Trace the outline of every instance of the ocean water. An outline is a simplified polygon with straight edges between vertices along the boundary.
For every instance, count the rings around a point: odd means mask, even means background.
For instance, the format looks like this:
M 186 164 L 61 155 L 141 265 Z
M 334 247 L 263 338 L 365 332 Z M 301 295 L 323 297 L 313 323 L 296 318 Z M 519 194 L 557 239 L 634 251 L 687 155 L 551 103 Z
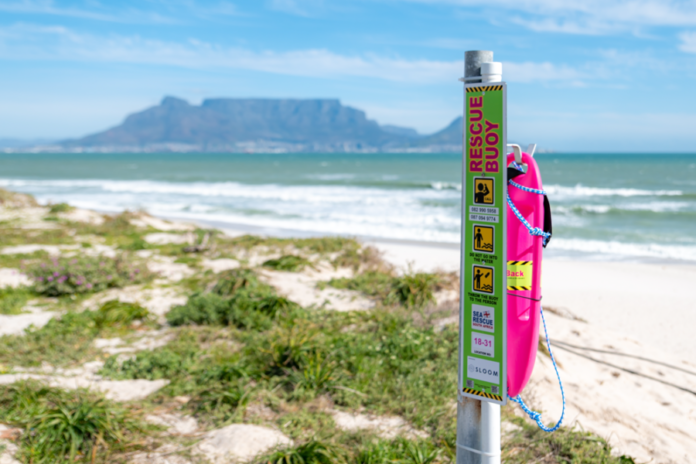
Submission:
M 155 215 L 290 234 L 331 234 L 452 243 L 459 243 L 461 179 L 461 156 L 451 154 L 12 154 L 0 154 L 0 187 L 33 194 L 41 202 L 66 202 L 81 207 L 107 211 L 143 209 Z M 637 154 L 536 154 L 552 206 L 555 234 L 547 251 L 558 256 L 567 254 L 593 259 L 656 260 L 696 262 L 696 155 Z

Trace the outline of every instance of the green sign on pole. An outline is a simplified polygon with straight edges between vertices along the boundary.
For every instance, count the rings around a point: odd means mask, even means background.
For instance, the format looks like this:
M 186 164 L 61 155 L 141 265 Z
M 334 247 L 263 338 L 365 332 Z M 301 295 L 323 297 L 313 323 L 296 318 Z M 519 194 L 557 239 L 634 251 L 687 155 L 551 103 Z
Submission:
M 461 253 L 460 362 L 460 392 L 465 396 L 504 405 L 507 398 L 506 362 L 507 358 L 507 307 L 506 282 L 507 234 L 506 207 L 507 189 L 506 136 L 506 83 L 468 84 L 465 90 L 464 121 Z

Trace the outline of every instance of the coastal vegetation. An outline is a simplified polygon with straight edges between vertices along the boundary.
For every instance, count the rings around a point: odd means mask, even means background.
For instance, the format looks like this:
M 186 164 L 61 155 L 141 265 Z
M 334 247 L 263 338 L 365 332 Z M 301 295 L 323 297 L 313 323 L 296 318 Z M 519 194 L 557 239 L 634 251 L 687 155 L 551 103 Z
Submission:
M 398 273 L 381 259 L 378 252 L 351 239 L 335 237 L 292 239 L 252 236 L 231 237 L 202 230 L 169 231 L 144 223 L 142 212 L 108 216 L 99 224 L 74 221 L 44 207 L 44 214 L 56 215 L 51 228 L 27 234 L 20 240 L 14 222 L 0 226 L 3 243 L 68 246 L 56 255 L 33 251 L 14 261 L 29 280 L 27 284 L 0 290 L 0 315 L 20 315 L 30 305 L 54 316 L 43 325 L 0 337 L 0 373 L 17 379 L 0 385 L 0 424 L 7 427 L 0 437 L 0 445 L 17 447 L 13 457 L 23 463 L 75 462 L 127 463 L 142 453 L 180 457 L 188 462 L 206 462 L 206 456 L 194 451 L 207 432 L 235 424 L 254 424 L 283 433 L 294 444 L 272 447 L 254 459 L 258 463 L 361 463 L 453 463 L 456 452 L 457 327 L 443 322 L 458 310 L 438 300 L 443 293 L 457 291 L 456 276 L 445 273 Z M 511 463 L 630 464 L 632 458 L 614 456 L 605 440 L 582 431 L 565 428 L 546 435 L 512 406 L 503 407 L 503 462 Z M 336 311 L 323 304 L 300 304 L 281 292 L 273 279 L 273 275 L 315 277 L 316 291 L 329 290 L 371 302 L 370 310 Z M 51 380 L 82 372 L 94 364 L 98 378 L 110 382 L 165 381 L 159 389 L 139 400 L 115 400 L 99 389 L 65 388 Z M 173 434 L 147 418 L 163 413 L 196 420 L 196 433 Z M 186 252 L 185 234 L 191 234 L 190 242 L 199 243 L 206 234 L 211 238 L 205 249 Z M 378 426 L 350 428 L 339 419 L 347 414 Z M 157 304 L 170 293 L 181 300 L 162 311 Z M 209 267 L 220 263 L 230 266 L 225 271 Z

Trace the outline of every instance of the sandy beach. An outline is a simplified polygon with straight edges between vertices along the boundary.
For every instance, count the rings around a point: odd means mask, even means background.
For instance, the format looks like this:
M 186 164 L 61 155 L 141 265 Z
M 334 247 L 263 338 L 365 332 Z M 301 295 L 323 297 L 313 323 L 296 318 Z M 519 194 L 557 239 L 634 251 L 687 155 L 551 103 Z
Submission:
M 638 462 L 675 463 L 695 462 L 696 443 L 696 339 L 691 333 L 696 321 L 692 306 L 695 300 L 690 293 L 696 273 L 696 265 L 661 265 L 553 259 L 544 261 L 544 301 L 546 319 L 564 387 L 567 407 L 563 425 L 599 435 L 611 444 L 613 454 L 633 456 Z M 317 282 L 352 276 L 351 270 L 322 264 L 300 272 L 262 271 L 261 278 L 282 294 L 306 307 L 326 305 L 338 311 L 369 311 L 375 303 L 354 291 L 318 287 Z M 458 272 L 459 252 L 457 245 L 435 243 L 365 239 L 361 244 L 377 248 L 384 260 L 393 265 L 398 273 L 445 271 Z M 187 299 L 166 286 L 193 274 L 193 269 L 169 257 L 142 250 L 136 254 L 148 260 L 148 268 L 162 276 L 164 287 L 149 289 L 113 289 L 84 303 L 94 305 L 111 298 L 127 301 L 140 301 L 163 321 L 166 313 L 175 305 L 184 303 Z M 126 401 L 146 396 L 164 386 L 143 380 L 102 382 L 95 374 L 100 364 L 88 363 L 78 370 L 25 373 L 21 370 L 2 376 L 5 383 L 25 378 L 39 378 L 61 388 L 85 387 L 101 389 L 108 397 Z M 561 413 L 562 398 L 549 357 L 540 350 L 532 379 L 522 395 L 530 406 L 543 412 L 546 424 L 556 421 Z M 192 225 L 141 215 L 130 220 L 137 227 L 162 231 L 144 237 L 151 244 L 190 244 Z M 20 333 L 31 324 L 44 325 L 57 314 L 27 306 L 24 314 L 0 316 L 2 333 Z M 249 252 L 233 258 L 204 258 L 199 265 L 216 273 L 238 267 L 240 259 L 254 267 L 273 256 Z M 53 227 L 45 222 L 46 208 L 5 209 L 6 220 L 19 220 L 24 229 Z M 69 255 L 77 249 L 76 245 L 22 244 L 1 249 L 4 256 L 41 250 L 53 255 Z M 440 326 L 457 324 L 457 293 L 453 290 L 436 295 L 439 304 L 451 315 L 436 323 Z M 165 328 L 127 350 L 150 350 L 164 345 L 170 340 Z M 85 210 L 73 210 L 62 215 L 71 221 L 93 223 L 104 220 L 100 214 Z M 26 285 L 29 281 L 15 269 L 0 269 L 2 286 Z M 119 353 L 123 348 L 111 338 L 96 342 L 106 352 Z M 113 255 L 115 251 L 111 246 L 93 244 L 90 253 Z M 250 231 L 227 228 L 222 231 L 229 237 L 240 237 Z M 517 405 L 510 405 L 518 416 L 524 415 Z

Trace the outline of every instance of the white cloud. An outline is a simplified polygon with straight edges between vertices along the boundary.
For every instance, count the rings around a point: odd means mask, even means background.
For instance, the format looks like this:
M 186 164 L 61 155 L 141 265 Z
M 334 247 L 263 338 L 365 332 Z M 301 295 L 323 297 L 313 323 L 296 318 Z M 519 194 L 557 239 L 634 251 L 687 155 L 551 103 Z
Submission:
M 280 52 L 272 51 L 257 51 L 236 47 L 227 47 L 194 39 L 183 42 L 170 42 L 148 39 L 137 36 L 116 36 L 104 37 L 81 34 L 61 26 L 50 27 L 24 24 L 0 29 L 0 58 L 23 60 L 57 60 L 165 65 L 201 69 L 241 69 L 288 75 L 324 78 L 353 77 L 373 78 L 391 81 L 426 84 L 453 82 L 463 74 L 462 61 L 440 61 L 424 59 L 407 59 L 397 56 L 382 56 L 374 54 L 350 55 L 341 55 L 326 49 L 310 49 Z M 581 73 L 565 66 L 558 66 L 551 63 L 534 63 L 505 63 L 506 81 L 527 82 L 534 80 L 555 81 L 575 81 L 583 78 Z
M 131 8 L 122 9 L 117 12 L 111 11 L 96 2 L 91 2 L 92 8 L 61 7 L 56 5 L 52 0 L 21 0 L 10 2 L 0 2 L 0 11 L 9 13 L 13 13 L 69 17 L 98 21 L 132 23 L 172 23 L 177 22 L 172 19 L 153 12 L 148 12 Z
M 696 32 L 685 32 L 680 34 L 681 44 L 679 45 L 679 49 L 685 52 L 690 53 L 696 53 Z
M 650 26 L 696 26 L 696 2 L 677 0 L 469 0 L 404 0 L 402 1 L 430 4 L 446 4 L 465 7 L 500 8 L 514 12 L 526 13 L 529 17 L 522 18 L 512 16 L 513 22 L 536 31 L 578 34 L 604 34 L 629 30 L 634 31 L 635 27 Z M 503 18 L 505 13 L 497 16 Z

